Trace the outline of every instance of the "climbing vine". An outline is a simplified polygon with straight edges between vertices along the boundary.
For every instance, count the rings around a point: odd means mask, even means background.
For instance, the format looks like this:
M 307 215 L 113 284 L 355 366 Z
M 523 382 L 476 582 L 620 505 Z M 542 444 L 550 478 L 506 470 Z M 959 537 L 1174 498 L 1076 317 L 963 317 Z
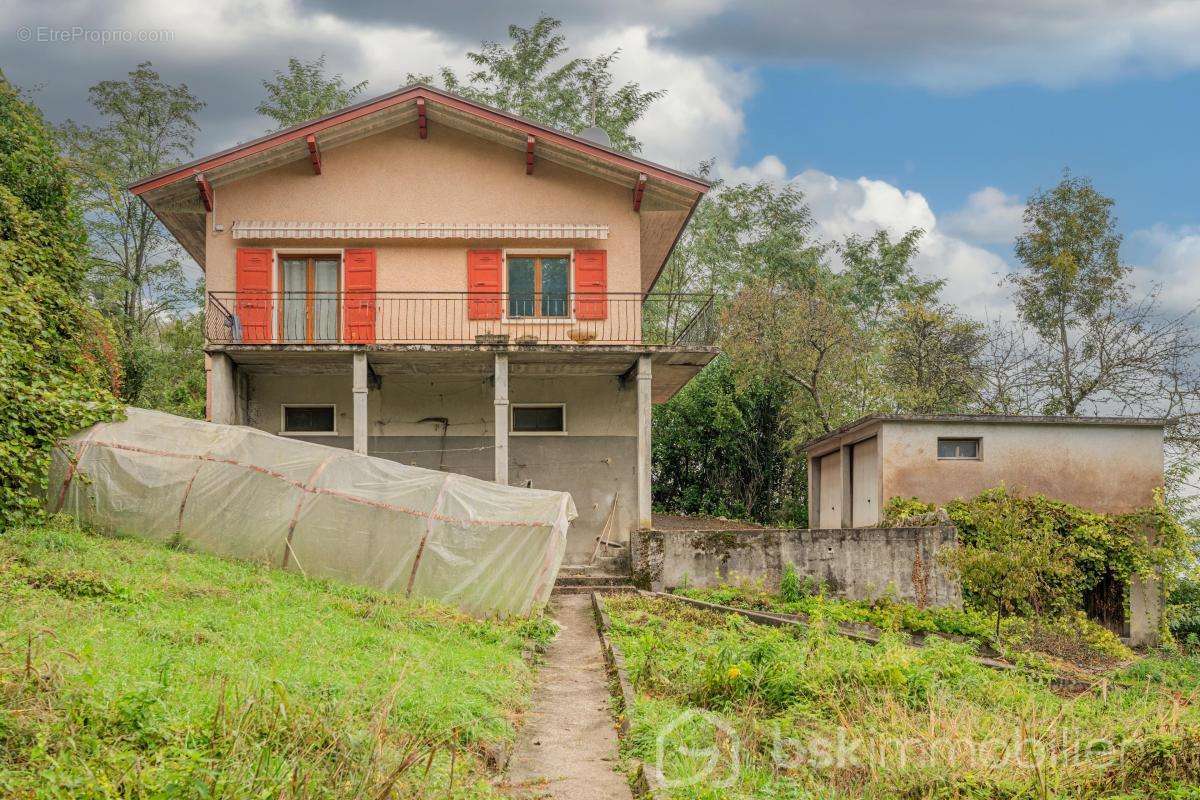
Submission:
M 959 529 L 960 559 L 980 579 L 964 582 L 969 593 L 993 595 L 983 584 L 1007 584 L 1000 595 L 1010 612 L 1057 613 L 1082 607 L 1087 596 L 1109 584 L 1121 586 L 1133 576 L 1161 569 L 1170 574 L 1189 557 L 1190 535 L 1168 510 L 1160 495 L 1151 506 L 1126 514 L 1101 514 L 1038 495 L 1019 495 L 1002 488 L 992 488 L 971 499 L 957 499 L 940 507 L 911 498 L 892 498 L 884 508 L 884 524 L 894 526 L 929 525 L 950 522 Z
M 51 445 L 62 435 L 114 415 L 120 409 L 112 394 L 119 381 L 109 325 L 84 302 L 82 285 L 87 255 L 84 228 L 68 175 L 42 117 L 0 74 L 0 530 L 39 509 Z

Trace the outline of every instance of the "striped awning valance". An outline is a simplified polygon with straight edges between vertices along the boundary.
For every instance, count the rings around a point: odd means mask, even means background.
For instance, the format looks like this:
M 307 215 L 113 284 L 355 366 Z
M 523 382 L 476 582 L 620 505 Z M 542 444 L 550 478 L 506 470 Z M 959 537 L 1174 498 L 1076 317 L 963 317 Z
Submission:
M 608 239 L 609 225 L 578 223 L 402 223 L 259 221 L 239 221 L 232 225 L 232 238 L 237 239 L 524 239 Z

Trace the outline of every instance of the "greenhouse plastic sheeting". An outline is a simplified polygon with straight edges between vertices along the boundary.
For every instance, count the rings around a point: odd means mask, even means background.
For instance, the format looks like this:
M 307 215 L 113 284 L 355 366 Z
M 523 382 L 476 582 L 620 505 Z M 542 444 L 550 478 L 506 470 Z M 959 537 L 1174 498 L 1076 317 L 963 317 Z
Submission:
M 64 511 L 107 532 L 181 544 L 207 553 L 267 563 L 313 577 L 332 578 L 398 593 L 452 603 L 473 614 L 526 614 L 546 603 L 562 560 L 568 524 L 577 516 L 574 503 L 567 493 L 505 486 L 461 475 L 413 467 L 341 449 L 295 440 L 244 427 L 213 424 L 130 407 L 124 421 L 97 424 L 60 442 L 53 454 L 47 501 L 49 509 Z

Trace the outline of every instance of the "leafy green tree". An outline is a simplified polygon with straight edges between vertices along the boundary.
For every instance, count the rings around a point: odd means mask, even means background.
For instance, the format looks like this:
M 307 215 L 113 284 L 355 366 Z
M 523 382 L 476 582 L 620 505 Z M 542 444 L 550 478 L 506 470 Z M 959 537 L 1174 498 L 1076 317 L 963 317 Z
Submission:
M 839 425 L 865 413 L 881 400 L 874 385 L 879 376 L 871 370 L 872 346 L 829 276 L 809 289 L 786 289 L 759 279 L 748 285 L 730 302 L 723 317 L 721 345 L 743 380 L 757 380 L 788 385 L 789 409 L 801 435 L 805 438 L 831 431 Z
M 194 117 L 204 106 L 184 84 L 172 85 L 165 82 L 148 61 L 131 70 L 126 81 L 102 81 L 89 88 L 89 101 L 104 122 L 97 127 L 68 122 L 58 131 L 77 182 L 90 246 L 86 284 L 98 308 L 113 322 L 119 336 L 124 378 L 122 393 L 127 400 L 139 396 L 147 366 L 137 359 L 141 339 L 155 319 L 184 310 L 193 302 L 194 290 L 185 273 L 182 250 L 146 204 L 123 188 L 134 181 L 176 165 L 191 156 L 198 127 Z
M 977 322 L 960 317 L 948 306 L 917 302 L 902 302 L 888 313 L 889 319 L 884 333 L 883 360 L 884 379 L 898 410 L 920 413 L 959 413 L 977 402 L 983 385 L 981 354 L 985 345 L 985 329 Z
M 277 129 L 288 128 L 331 113 L 350 105 L 364 92 L 368 84 L 366 80 L 348 86 L 340 73 L 332 76 L 326 74 L 326 55 L 322 54 L 314 61 L 304 62 L 296 58 L 290 58 L 285 71 L 276 70 L 272 79 L 261 81 L 267 96 L 256 108 L 257 113 L 274 120 Z
M 935 300 L 944 285 L 944 280 L 924 280 L 917 275 L 912 264 L 919 252 L 920 241 L 924 234 L 922 229 L 914 228 L 893 242 L 889 233 L 882 229 L 868 238 L 851 234 L 837 248 L 844 266 L 840 276 L 846 292 L 846 297 L 864 326 L 872 327 L 885 323 L 888 316 L 902 304 L 927 304 Z
M 121 380 L 110 328 L 84 301 L 83 287 L 88 261 L 86 234 L 69 172 L 59 156 L 52 134 L 38 110 L 0 75 L 0 529 L 36 511 L 45 485 L 50 448 L 59 437 L 115 414 L 119 408 L 112 395 Z
M 805 488 L 806 474 L 805 461 L 797 457 L 794 447 L 796 432 L 787 410 L 787 387 L 759 381 L 738 382 L 727 358 L 722 356 L 709 365 L 668 403 L 654 408 L 653 468 L 656 508 L 669 513 L 711 515 L 754 520 L 759 523 L 801 525 L 806 523 Z
M 1004 615 L 1024 608 L 1024 603 L 1038 588 L 1038 577 L 1040 573 L 1052 568 L 1055 563 L 1054 552 L 1046 547 L 1050 542 L 1010 538 L 1001 545 L 987 547 L 964 545 L 943 552 L 942 561 L 957 573 L 965 589 L 995 610 L 994 639 L 1001 645 L 1001 623 Z
M 801 192 L 790 183 L 779 186 L 766 182 L 736 184 L 732 185 L 717 182 L 700 204 L 676 246 L 656 288 L 665 292 L 691 291 L 714 292 L 721 298 L 730 298 L 751 281 L 761 280 L 773 286 L 793 288 L 810 286 L 822 272 L 827 246 L 814 237 L 812 217 Z M 707 174 L 709 165 L 701 165 L 701 174 Z
M 147 367 L 146 379 L 136 400 L 136 405 L 203 420 L 205 415 L 206 391 L 204 357 L 203 312 L 197 311 L 164 322 L 140 342 L 143 351 L 139 358 Z
M 570 57 L 566 37 L 558 32 L 562 21 L 543 15 L 529 29 L 514 25 L 508 27 L 509 45 L 484 41 L 479 50 L 466 53 L 475 68 L 461 77 L 449 67 L 442 67 L 436 76 L 409 74 L 409 82 L 439 83 L 449 90 L 472 99 L 576 134 L 593 123 L 607 133 L 614 149 L 626 152 L 639 152 L 642 145 L 631 132 L 632 126 L 641 118 L 652 103 L 664 94 L 660 91 L 643 91 L 638 83 L 617 84 L 610 69 L 620 54 L 615 51 L 592 58 Z

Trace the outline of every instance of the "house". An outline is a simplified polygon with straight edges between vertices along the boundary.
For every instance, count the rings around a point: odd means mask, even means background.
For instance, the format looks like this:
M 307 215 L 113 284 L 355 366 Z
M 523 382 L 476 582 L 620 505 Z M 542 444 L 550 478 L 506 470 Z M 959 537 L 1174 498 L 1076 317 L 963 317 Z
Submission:
M 1097 512 L 1124 513 L 1150 505 L 1164 480 L 1163 445 L 1165 419 L 983 415 L 871 415 L 805 443 L 809 470 L 809 518 L 813 527 L 823 529 L 869 527 L 879 525 L 882 505 L 893 497 L 912 497 L 937 504 L 974 496 L 984 490 L 1002 485 L 1019 492 L 1039 494 Z
M 654 293 L 655 283 L 688 219 L 709 186 L 704 180 L 613 150 L 601 140 L 568 134 L 425 85 L 413 85 L 308 123 L 261 137 L 131 185 L 206 272 L 205 332 L 209 420 L 238 424 L 408 463 L 512 484 L 569 491 L 581 514 L 569 533 L 567 560 L 586 558 L 602 539 L 622 543 L 631 529 L 650 526 L 650 406 L 668 399 L 713 358 L 711 296 Z

